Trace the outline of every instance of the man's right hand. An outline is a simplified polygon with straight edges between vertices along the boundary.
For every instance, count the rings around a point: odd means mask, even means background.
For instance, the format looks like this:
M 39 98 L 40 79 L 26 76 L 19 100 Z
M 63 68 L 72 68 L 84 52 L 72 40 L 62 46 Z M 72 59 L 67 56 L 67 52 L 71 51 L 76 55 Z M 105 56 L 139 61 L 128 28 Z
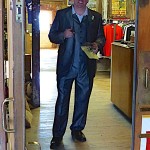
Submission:
M 66 29 L 64 32 L 64 38 L 69 38 L 73 36 L 74 34 L 73 30 L 71 29 Z

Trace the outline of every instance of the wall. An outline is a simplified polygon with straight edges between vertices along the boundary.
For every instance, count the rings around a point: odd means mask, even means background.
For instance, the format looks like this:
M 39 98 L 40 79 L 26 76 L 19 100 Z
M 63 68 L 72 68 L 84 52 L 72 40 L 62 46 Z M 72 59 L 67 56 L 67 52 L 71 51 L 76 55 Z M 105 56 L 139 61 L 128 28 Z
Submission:
M 45 10 L 52 11 L 52 18 L 52 22 L 54 18 L 57 10 L 63 8 L 67 6 L 68 0 L 57 0 L 50 2 L 47 0 L 42 0 L 40 1 L 41 3 L 41 10 Z M 47 34 L 48 36 L 48 31 L 46 32 L 41 32 L 40 35 L 40 44 L 42 49 L 54 48 L 58 46 L 57 45 L 50 43 Z M 132 20 L 135 19 L 135 4 L 132 3 L 132 0 L 126 0 L 127 6 L 127 12 L 126 17 L 132 19 Z M 106 0 L 96 0 L 96 11 L 100 12 L 101 14 L 103 13 L 102 6 L 102 2 Z M 112 8 L 111 10 L 112 6 L 112 0 L 107 0 L 108 2 L 108 18 L 111 18 L 112 16 Z M 27 23 L 26 28 L 29 31 L 27 32 L 31 32 L 31 30 L 32 26 L 28 24 Z M 25 44 L 29 47 L 31 46 L 28 44 L 29 45 Z M 28 49 L 25 51 L 29 51 Z M 27 40 L 26 42 L 28 42 Z
M 64 4 L 63 2 L 59 2 L 55 1 L 57 2 L 47 2 L 49 3 L 42 2 L 41 5 L 40 9 L 42 11 L 40 12 L 45 11 L 46 11 L 50 13 L 50 15 L 47 20 L 49 21 L 49 28 L 46 30 L 40 30 L 40 48 L 42 49 L 46 49 L 55 48 L 58 46 L 55 44 L 50 42 L 48 38 L 48 35 L 50 27 L 53 21 L 57 10 L 62 8 L 66 6 Z M 44 22 L 46 22 L 45 20 Z
M 134 0 L 126 0 L 126 6 L 127 4 L 126 9 L 126 16 L 124 17 L 131 19 L 131 20 L 135 20 L 136 14 L 135 16 L 136 12 L 136 7 L 135 3 L 131 2 Z M 107 16 L 108 20 L 110 18 L 112 18 L 112 0 L 107 0 L 108 4 L 107 6 L 108 6 L 107 12 Z M 104 9 L 102 5 L 104 1 L 105 2 L 107 1 L 105 0 L 97 0 L 97 6 L 96 10 L 102 14 L 103 14 L 103 9 Z

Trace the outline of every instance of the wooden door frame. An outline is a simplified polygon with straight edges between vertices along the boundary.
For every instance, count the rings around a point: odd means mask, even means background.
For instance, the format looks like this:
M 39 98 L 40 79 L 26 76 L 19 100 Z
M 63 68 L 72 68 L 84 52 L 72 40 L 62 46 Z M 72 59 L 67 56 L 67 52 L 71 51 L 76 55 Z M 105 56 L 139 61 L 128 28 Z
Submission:
M 2 0 L 0 2 L 0 69 L 1 67 L 0 76 L 0 92 L 1 90 L 0 95 L 0 103 L 1 105 L 4 100 L 4 56 L 3 52 L 4 48 L 4 18 L 3 20 L 4 16 L 4 7 L 3 5 L 4 1 Z M 1 121 L 0 126 L 0 149 L 1 149 L 5 150 L 6 148 L 6 140 L 5 133 L 2 127 L 2 109 L 0 106 L 0 123 Z
M 133 89 L 132 104 L 132 143 L 131 150 L 134 150 L 134 146 L 135 140 L 134 142 L 135 138 L 135 122 L 138 121 L 134 118 L 136 118 L 136 99 L 137 83 L 137 46 L 138 32 L 136 32 L 135 33 L 135 40 L 134 55 L 134 60 L 133 65 L 134 63 L 133 72 Z M 135 21 L 136 25 L 135 23 L 136 29 L 136 31 L 139 29 L 137 29 L 138 25 L 137 27 L 138 23 L 138 19 L 137 21 L 138 17 L 138 13 L 136 13 L 136 23 Z M 137 9 L 138 7 L 138 1 L 136 1 L 136 10 L 139 10 Z
M 141 138 L 149 138 L 150 135 L 141 133 L 142 129 L 142 116 L 145 115 L 150 115 L 150 113 L 149 109 L 150 109 L 149 105 L 146 104 L 143 108 L 142 106 L 143 105 L 139 103 L 143 100 L 139 95 L 143 94 L 139 87 L 142 86 L 140 81 L 141 75 L 140 70 L 141 68 L 144 69 L 144 62 L 141 66 L 141 58 L 143 53 L 148 52 L 144 57 L 145 59 L 145 56 L 149 56 L 148 53 L 150 54 L 150 49 L 149 44 L 147 40 L 145 44 L 143 41 L 138 42 L 143 38 L 143 36 L 146 36 L 146 38 L 150 33 L 150 32 L 147 32 L 147 36 L 146 35 L 143 35 L 143 32 L 140 25 L 141 21 L 140 19 L 144 17 L 144 15 L 147 19 L 147 13 L 143 14 L 140 10 L 140 4 L 141 6 L 144 2 L 145 3 L 145 7 L 143 4 L 144 9 L 148 4 L 150 7 L 150 3 L 149 2 L 137 0 L 136 3 L 136 31 L 135 40 L 134 59 L 134 72 L 133 77 L 134 75 L 133 92 L 133 105 L 132 110 L 133 114 L 132 125 L 132 150 L 140 150 L 141 142 Z M 143 44 L 145 46 L 147 43 L 148 45 L 149 46 L 143 48 Z M 149 8 L 148 6 L 147 10 Z M 147 26 L 149 25 L 147 24 L 146 24 Z M 142 35 L 142 38 L 141 36 Z M 143 43 L 140 43 L 141 42 Z
M 11 149 L 14 150 L 24 150 L 25 148 L 25 108 L 24 79 L 24 32 L 25 16 L 24 18 L 25 13 L 24 9 L 25 9 L 23 0 L 18 2 L 17 4 L 17 0 L 15 0 L 11 2 L 13 7 L 12 8 L 9 4 L 11 3 L 8 3 L 7 11 L 8 19 L 7 23 L 9 23 L 8 26 L 8 51 L 10 55 L 8 55 L 8 61 L 12 63 L 9 67 L 10 71 L 9 72 L 9 76 L 10 80 L 9 84 L 9 96 L 13 97 L 14 101 L 14 110 L 10 110 L 14 115 L 12 116 L 10 115 L 11 122 L 13 122 L 12 128 L 13 126 L 15 131 L 14 133 L 9 133 L 9 135 L 10 139 L 9 139 L 8 143 L 11 143 Z M 16 20 L 16 13 L 19 12 L 19 14 L 21 9 L 21 16 L 18 17 L 23 21 Z M 20 7 L 18 12 L 17 10 L 19 6 Z
M 22 16 L 22 22 L 17 22 L 16 19 L 16 11 L 17 10 L 13 9 L 13 16 L 12 20 L 13 26 L 13 48 L 14 66 L 13 76 L 14 84 L 14 111 L 15 117 L 14 115 L 15 125 L 15 150 L 24 150 L 25 148 L 25 105 L 24 86 L 24 54 L 25 56 L 24 47 L 24 41 L 25 32 L 24 34 L 25 24 L 25 8 L 24 1 L 22 0 L 21 3 L 22 7 L 21 8 L 22 13 L 21 18 Z M 13 3 L 14 8 L 15 8 L 17 0 L 14 0 L 14 5 Z
M 140 140 L 139 135 L 140 133 L 138 132 L 141 132 L 142 120 L 140 113 L 138 110 L 139 110 L 137 102 L 137 88 L 138 84 L 137 86 L 138 78 L 138 68 L 137 64 L 138 56 L 138 21 L 139 21 L 138 19 L 139 15 L 138 10 L 139 12 L 138 6 L 139 8 L 139 1 L 137 0 L 136 3 L 136 18 L 135 25 L 136 29 L 134 30 L 136 31 L 135 34 L 135 40 L 134 57 L 134 64 L 133 79 L 134 79 L 133 82 L 133 94 L 132 111 L 132 145 L 131 150 L 140 150 Z M 134 127 L 137 125 L 139 125 L 138 127 Z

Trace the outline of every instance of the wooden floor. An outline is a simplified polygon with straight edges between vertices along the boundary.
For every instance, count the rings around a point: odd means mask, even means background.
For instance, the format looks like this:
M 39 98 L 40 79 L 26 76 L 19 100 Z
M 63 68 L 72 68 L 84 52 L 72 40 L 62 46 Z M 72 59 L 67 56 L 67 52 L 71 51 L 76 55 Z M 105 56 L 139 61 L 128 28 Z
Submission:
M 83 131 L 87 138 L 87 142 L 83 143 L 74 143 L 71 138 L 70 133 L 69 127 L 71 123 L 73 106 L 73 100 L 74 88 L 71 96 L 71 101 L 69 118 L 68 125 L 63 141 L 63 145 L 58 149 L 63 150 L 131 150 L 131 122 L 111 103 L 110 98 L 110 72 L 100 72 L 98 71 L 95 78 L 93 90 L 90 101 L 87 122 L 85 130 Z M 36 141 L 40 143 L 42 150 L 49 150 L 50 141 L 52 137 L 52 128 L 54 113 L 54 108 L 57 95 L 56 84 L 56 75 L 55 70 L 57 50 L 41 50 L 41 67 L 40 80 L 41 94 L 40 92 L 41 98 L 41 104 L 40 108 L 32 110 L 33 116 L 32 126 L 30 129 L 26 129 L 26 142 Z M 27 144 L 27 145 L 28 150 L 37 150 L 39 147 Z

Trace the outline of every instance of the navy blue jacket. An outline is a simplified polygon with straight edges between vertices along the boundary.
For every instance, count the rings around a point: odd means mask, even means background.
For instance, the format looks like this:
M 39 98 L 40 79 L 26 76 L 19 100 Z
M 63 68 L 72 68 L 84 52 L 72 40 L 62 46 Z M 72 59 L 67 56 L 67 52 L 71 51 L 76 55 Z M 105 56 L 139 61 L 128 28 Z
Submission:
M 52 43 L 59 44 L 58 54 L 57 65 L 57 74 L 63 75 L 67 74 L 70 69 L 70 68 L 72 65 L 74 50 L 74 38 L 70 38 L 64 39 L 64 31 L 67 29 L 73 28 L 72 8 L 73 7 L 70 7 L 60 10 L 57 11 L 56 16 L 51 27 L 49 34 L 49 38 Z M 103 29 L 102 20 L 101 14 L 88 8 L 88 22 L 86 42 L 91 42 L 89 43 L 96 42 L 98 43 L 99 49 L 102 49 L 105 43 L 105 38 Z M 89 59 L 87 56 L 87 66 L 88 74 L 90 77 L 94 77 L 96 72 L 96 60 L 92 59 Z

